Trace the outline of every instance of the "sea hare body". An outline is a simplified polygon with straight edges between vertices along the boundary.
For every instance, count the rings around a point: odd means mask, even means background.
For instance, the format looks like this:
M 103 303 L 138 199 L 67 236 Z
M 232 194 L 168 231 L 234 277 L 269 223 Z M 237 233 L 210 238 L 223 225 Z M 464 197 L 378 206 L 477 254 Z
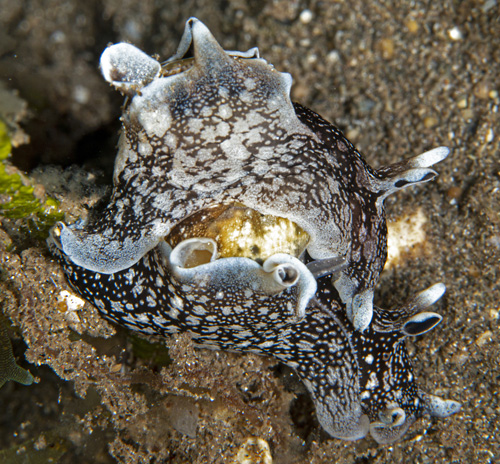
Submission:
M 412 422 L 425 411 L 442 417 L 458 410 L 459 404 L 422 393 L 416 385 L 403 339 L 431 330 L 442 319 L 437 314 L 423 311 L 445 292 L 441 284 L 432 287 L 395 312 L 372 307 L 373 291 L 386 259 L 386 228 L 383 201 L 388 194 L 411 184 L 428 181 L 436 174 L 429 167 L 447 156 L 447 148 L 439 148 L 388 167 L 372 170 L 341 132 L 313 112 L 290 101 L 291 75 L 278 72 L 253 50 L 246 52 L 225 52 L 200 20 L 189 19 L 177 53 L 163 65 L 129 44 L 117 44 L 106 49 L 101 58 L 102 75 L 129 98 L 123 117 L 123 129 L 115 165 L 113 194 L 105 210 L 76 225 L 58 224 L 53 230 L 48 245 L 62 261 L 70 284 L 111 320 L 140 332 L 166 335 L 189 330 L 198 345 L 270 354 L 296 369 L 313 397 L 321 425 L 334 437 L 357 440 L 370 432 L 377 441 L 388 444 L 402 436 Z

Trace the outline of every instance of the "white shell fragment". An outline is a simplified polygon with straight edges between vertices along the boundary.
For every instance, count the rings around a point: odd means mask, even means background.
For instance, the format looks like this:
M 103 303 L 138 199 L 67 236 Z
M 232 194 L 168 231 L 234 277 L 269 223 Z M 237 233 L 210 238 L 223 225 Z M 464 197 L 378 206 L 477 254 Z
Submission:
M 426 394 L 424 397 L 425 405 L 429 414 L 434 417 L 443 418 L 450 416 L 459 412 L 461 408 L 461 404 L 455 401 L 451 400 L 444 400 L 436 395 Z
M 68 311 L 77 311 L 83 308 L 85 304 L 85 300 L 84 300 L 77 296 L 65 290 L 64 290 L 59 293 L 58 302 L 63 303 L 66 307 Z

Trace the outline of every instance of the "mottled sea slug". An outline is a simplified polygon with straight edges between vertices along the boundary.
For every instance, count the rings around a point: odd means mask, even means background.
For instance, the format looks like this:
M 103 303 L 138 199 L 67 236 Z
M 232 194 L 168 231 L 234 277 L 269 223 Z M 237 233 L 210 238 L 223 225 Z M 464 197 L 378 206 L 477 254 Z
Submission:
M 403 338 L 428 332 L 442 320 L 438 314 L 425 310 L 445 292 L 442 284 L 433 285 L 394 311 L 373 307 L 373 292 L 385 262 L 387 244 L 384 199 L 393 191 L 434 178 L 435 172 L 429 167 L 447 157 L 448 149 L 442 147 L 375 171 L 338 129 L 310 110 L 290 101 L 291 76 L 277 71 L 253 49 L 246 52 L 224 51 L 201 21 L 189 19 L 176 54 L 162 64 L 131 45 L 122 43 L 108 47 L 101 56 L 101 70 L 106 80 L 128 97 L 122 118 L 123 126 L 114 173 L 114 190 L 106 208 L 71 226 L 60 223 L 52 230 L 48 245 L 62 262 L 70 285 L 110 320 L 142 333 L 165 335 L 189 330 L 198 346 L 254 352 L 273 356 L 295 369 L 312 396 L 321 425 L 334 437 L 353 440 L 370 434 L 382 444 L 400 439 L 414 420 L 426 412 L 442 418 L 459 410 L 459 403 L 422 393 L 415 380 Z

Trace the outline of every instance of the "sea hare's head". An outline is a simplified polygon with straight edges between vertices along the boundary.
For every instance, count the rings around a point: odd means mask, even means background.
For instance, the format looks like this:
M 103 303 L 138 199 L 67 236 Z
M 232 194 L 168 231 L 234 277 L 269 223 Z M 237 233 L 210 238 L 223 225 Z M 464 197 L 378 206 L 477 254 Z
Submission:
M 404 338 L 419 336 L 431 330 L 441 322 L 442 318 L 439 314 L 428 311 L 428 307 L 435 303 L 445 292 L 445 286 L 439 282 L 418 294 L 397 310 L 389 311 L 376 308 L 372 325 L 362 334 L 353 334 L 360 370 L 360 397 L 363 410 L 370 420 L 370 434 L 380 443 L 391 443 L 401 438 L 416 419 L 426 413 L 438 417 L 445 417 L 455 413 L 460 409 L 460 404 L 451 400 L 445 400 L 422 391 L 418 386 L 413 372 L 412 363 L 404 342 Z

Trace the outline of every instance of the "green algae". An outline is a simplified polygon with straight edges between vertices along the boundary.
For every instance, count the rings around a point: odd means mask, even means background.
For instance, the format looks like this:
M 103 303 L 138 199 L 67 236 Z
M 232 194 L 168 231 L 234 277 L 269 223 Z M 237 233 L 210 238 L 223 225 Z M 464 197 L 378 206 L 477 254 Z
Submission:
M 0 120 L 0 214 L 6 218 L 11 219 L 25 219 L 20 228 L 34 238 L 42 240 L 47 238 L 49 229 L 58 221 L 63 220 L 65 214 L 59 210 L 59 202 L 52 198 L 48 197 L 43 202 L 34 195 L 34 187 L 24 178 L 12 168 L 8 164 L 6 160 L 11 151 L 11 144 L 5 124 Z
M 36 439 L 31 439 L 5 450 L 0 450 L 0 461 L 4 464 L 41 464 L 58 463 L 63 455 L 68 451 L 69 446 L 69 442 L 65 439 L 56 431 L 45 432 Z
M 128 335 L 131 341 L 134 355 L 142 359 L 147 360 L 158 368 L 170 365 L 172 361 L 169 355 L 169 351 L 164 343 L 152 342 L 146 340 L 134 334 L 130 333 Z
M 10 139 L 8 135 L 6 126 L 0 119 L 0 161 L 4 160 L 8 157 L 11 152 L 12 147 Z
M 7 329 L 5 325 L 4 317 L 0 314 L 0 389 L 7 381 L 11 380 L 26 385 L 31 385 L 34 381 L 34 379 L 30 372 L 18 366 L 15 360 L 10 339 L 7 333 Z

